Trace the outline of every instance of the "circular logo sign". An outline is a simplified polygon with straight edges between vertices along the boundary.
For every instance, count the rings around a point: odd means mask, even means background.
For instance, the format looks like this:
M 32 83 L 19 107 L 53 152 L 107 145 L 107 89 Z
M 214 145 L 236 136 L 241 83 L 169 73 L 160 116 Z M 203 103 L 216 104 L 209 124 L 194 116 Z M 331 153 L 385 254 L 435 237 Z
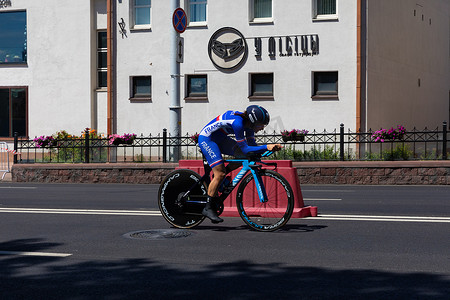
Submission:
M 248 47 L 244 36 L 236 29 L 229 27 L 225 27 L 216 31 L 210 38 L 208 46 L 208 51 L 210 59 L 217 69 L 224 71 L 229 71 L 241 67 L 246 60 L 248 52 Z
M 185 12 L 182 8 L 178 8 L 174 11 L 173 16 L 173 25 L 176 31 L 180 33 L 182 33 L 185 31 L 187 23 L 187 17 Z

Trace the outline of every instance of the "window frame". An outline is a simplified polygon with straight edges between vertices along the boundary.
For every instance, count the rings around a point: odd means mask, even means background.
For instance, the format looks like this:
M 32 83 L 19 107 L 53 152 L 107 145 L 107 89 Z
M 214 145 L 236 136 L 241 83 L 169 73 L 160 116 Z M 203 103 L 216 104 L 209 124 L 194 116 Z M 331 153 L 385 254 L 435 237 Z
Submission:
M 102 67 L 99 66 L 100 63 L 99 58 L 100 53 L 107 53 L 107 43 L 105 48 L 101 47 L 100 44 L 100 40 L 99 35 L 100 33 L 107 34 L 107 30 L 97 30 L 96 43 L 97 41 L 96 58 L 96 86 L 97 90 L 102 90 L 107 89 L 107 83 L 105 86 L 101 86 L 100 83 L 100 74 L 103 73 L 107 76 L 107 72 L 108 68 L 107 69 L 107 64 L 106 62 L 106 66 Z
M 334 0 L 335 2 L 336 9 L 336 13 L 334 14 L 318 14 L 318 1 L 322 1 L 320 0 L 312 0 L 313 3 L 312 4 L 313 7 L 312 12 L 312 17 L 313 21 L 321 21 L 334 20 L 338 20 L 338 0 Z
M 7 61 L 9 62 L 4 61 L 0 63 L 0 66 L 5 65 L 27 65 L 28 63 L 28 19 L 27 10 L 8 10 L 4 11 L 0 12 L 2 14 L 21 13 L 25 13 L 25 29 L 24 29 L 26 34 L 25 39 L 24 49 L 22 55 L 26 56 L 25 57 L 25 60 L 21 61 Z M 15 57 L 11 58 L 9 59 L 15 59 L 13 58 Z M 5 59 L 6 61 L 6 57 L 5 55 Z
M 249 73 L 249 95 L 248 99 L 253 100 L 274 100 L 274 87 L 275 77 L 273 72 L 259 72 L 257 73 Z M 260 75 L 271 75 L 272 82 L 271 83 L 271 88 L 272 86 L 271 92 L 265 92 L 259 93 L 261 92 L 255 92 L 255 87 L 254 76 L 258 76 Z
M 191 13 L 190 8 L 191 0 L 185 0 L 185 5 L 187 17 L 187 22 L 188 22 L 187 26 L 190 27 L 199 27 L 206 26 L 208 22 L 208 2 L 207 0 L 203 0 L 199 3 L 194 3 L 197 5 L 205 4 L 205 20 L 203 21 L 197 21 L 191 22 L 190 19 Z
M 152 99 L 152 76 L 148 75 L 136 75 L 134 76 L 130 76 L 130 96 L 129 100 L 132 101 L 151 101 Z M 136 91 L 137 83 L 134 79 L 149 79 L 150 81 L 150 94 L 136 94 Z
M 255 11 L 254 7 L 255 3 L 255 0 L 249 0 L 249 23 L 252 24 L 265 24 L 263 23 L 269 24 L 273 24 L 274 22 L 274 5 L 273 0 L 271 0 L 271 17 L 263 18 L 256 18 L 255 15 Z
M 203 101 L 208 100 L 208 78 L 207 74 L 186 74 L 185 77 L 185 100 L 201 100 Z M 206 80 L 206 92 L 204 93 L 192 93 L 191 90 L 191 81 L 189 81 L 193 78 L 205 78 Z
M 2 140 L 13 140 L 14 138 L 14 133 L 12 123 L 13 122 L 12 117 L 12 95 L 11 97 L 12 91 L 10 90 L 17 89 L 24 89 L 25 91 L 25 135 L 19 135 L 19 137 L 28 137 L 29 129 L 29 107 L 28 109 L 29 103 L 29 95 L 28 86 L 0 86 L 0 89 L 8 89 L 9 97 L 9 110 L 8 114 L 9 132 L 9 136 L 0 136 L 1 141 Z
M 138 7 L 148 7 L 150 10 L 149 14 L 150 22 L 147 24 L 136 24 L 136 9 L 137 5 L 136 4 L 136 0 L 130 0 L 130 12 L 131 16 L 130 17 L 131 23 L 130 30 L 146 30 L 151 29 L 152 19 L 152 1 L 150 0 L 150 5 L 146 5 L 140 6 Z
M 339 100 L 339 72 L 336 70 L 332 71 L 313 71 L 312 74 L 312 89 L 311 98 L 314 100 Z M 316 75 L 323 73 L 322 74 L 326 73 L 330 73 L 328 74 L 335 73 L 336 75 L 336 93 L 321 92 L 319 94 L 317 85 L 318 83 L 316 79 Z

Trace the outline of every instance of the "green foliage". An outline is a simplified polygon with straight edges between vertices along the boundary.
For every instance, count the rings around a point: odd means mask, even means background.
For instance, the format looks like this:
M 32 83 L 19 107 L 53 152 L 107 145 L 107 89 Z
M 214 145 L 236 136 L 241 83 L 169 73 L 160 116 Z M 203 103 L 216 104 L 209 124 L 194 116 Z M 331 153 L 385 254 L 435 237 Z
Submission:
M 303 161 L 326 160 L 339 160 L 339 152 L 336 152 L 332 146 L 327 146 L 322 150 L 320 145 L 318 148 L 313 148 L 309 150 L 294 150 L 291 146 L 287 146 L 280 151 L 275 153 L 275 159 L 287 159 L 295 161 Z
M 137 163 L 141 163 L 145 162 L 145 156 L 142 154 L 136 154 L 134 159 L 133 162 Z
M 368 160 L 383 160 L 387 161 L 400 160 L 407 160 L 413 156 L 413 151 L 410 150 L 408 145 L 406 144 L 399 144 L 397 145 L 391 149 L 384 150 L 380 153 L 370 152 L 372 153 L 366 153 L 365 155 L 365 159 Z
M 83 131 L 81 136 L 70 134 L 66 130 L 59 131 L 52 135 L 54 142 L 47 153 L 43 155 L 42 162 L 60 162 L 79 163 L 84 162 L 85 159 L 86 131 L 89 135 L 89 157 L 91 162 L 107 162 L 107 147 L 104 147 L 101 140 L 103 137 L 94 130 L 87 128 Z

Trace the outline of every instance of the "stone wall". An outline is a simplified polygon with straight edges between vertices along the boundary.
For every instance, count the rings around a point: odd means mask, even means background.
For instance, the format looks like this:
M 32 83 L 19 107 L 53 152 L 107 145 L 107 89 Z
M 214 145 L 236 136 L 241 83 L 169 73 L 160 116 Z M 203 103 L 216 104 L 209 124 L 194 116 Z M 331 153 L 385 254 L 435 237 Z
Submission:
M 12 182 L 33 182 L 56 183 L 118 183 L 151 184 L 159 184 L 167 174 L 174 170 L 179 165 L 170 163 L 165 164 L 159 163 L 151 163 L 147 164 L 63 164 L 59 165 L 43 164 L 15 164 L 12 169 Z
M 418 185 L 422 184 L 435 185 L 450 185 L 450 161 L 407 161 L 403 162 L 297 162 L 293 163 L 299 177 L 301 184 L 349 184 L 398 185 Z M 179 164 L 171 163 L 150 163 L 134 164 L 128 163 L 126 164 L 16 164 L 12 166 L 12 181 L 18 182 L 87 183 L 125 183 L 148 184 L 159 184 L 165 176 L 176 168 Z
M 351 184 L 394 185 L 419 185 L 423 184 L 432 185 L 450 185 L 450 161 L 405 161 L 401 162 L 306 162 L 294 163 L 301 183 L 306 184 Z

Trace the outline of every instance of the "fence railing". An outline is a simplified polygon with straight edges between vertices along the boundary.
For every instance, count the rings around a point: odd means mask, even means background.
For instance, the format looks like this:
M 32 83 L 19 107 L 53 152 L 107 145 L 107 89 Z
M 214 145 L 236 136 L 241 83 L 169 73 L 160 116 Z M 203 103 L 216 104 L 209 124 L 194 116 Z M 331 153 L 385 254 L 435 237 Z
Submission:
M 419 131 L 414 128 L 406 132 L 399 138 L 382 142 L 377 141 L 372 130 L 365 132 L 357 132 L 345 131 L 343 123 L 338 130 L 331 132 L 320 132 L 314 131 L 309 133 L 301 139 L 291 140 L 285 140 L 281 134 L 275 132 L 271 134 L 265 132 L 256 136 L 257 144 L 279 143 L 283 144 L 283 150 L 276 153 L 274 159 L 290 159 L 296 161 L 353 160 L 446 160 L 448 156 L 447 124 L 444 122 L 441 130 L 437 128 L 433 130 L 426 129 Z M 107 138 L 90 138 L 88 133 L 82 138 L 56 140 L 52 143 L 43 147 L 38 147 L 32 139 L 26 139 L 15 137 L 14 150 L 21 155 L 14 155 L 14 163 L 83 163 L 128 162 L 138 163 L 143 162 L 175 162 L 181 159 L 201 159 L 202 155 L 193 138 L 189 135 L 178 137 L 171 137 L 165 129 L 162 134 L 154 136 L 137 136 L 131 144 L 112 145 Z

